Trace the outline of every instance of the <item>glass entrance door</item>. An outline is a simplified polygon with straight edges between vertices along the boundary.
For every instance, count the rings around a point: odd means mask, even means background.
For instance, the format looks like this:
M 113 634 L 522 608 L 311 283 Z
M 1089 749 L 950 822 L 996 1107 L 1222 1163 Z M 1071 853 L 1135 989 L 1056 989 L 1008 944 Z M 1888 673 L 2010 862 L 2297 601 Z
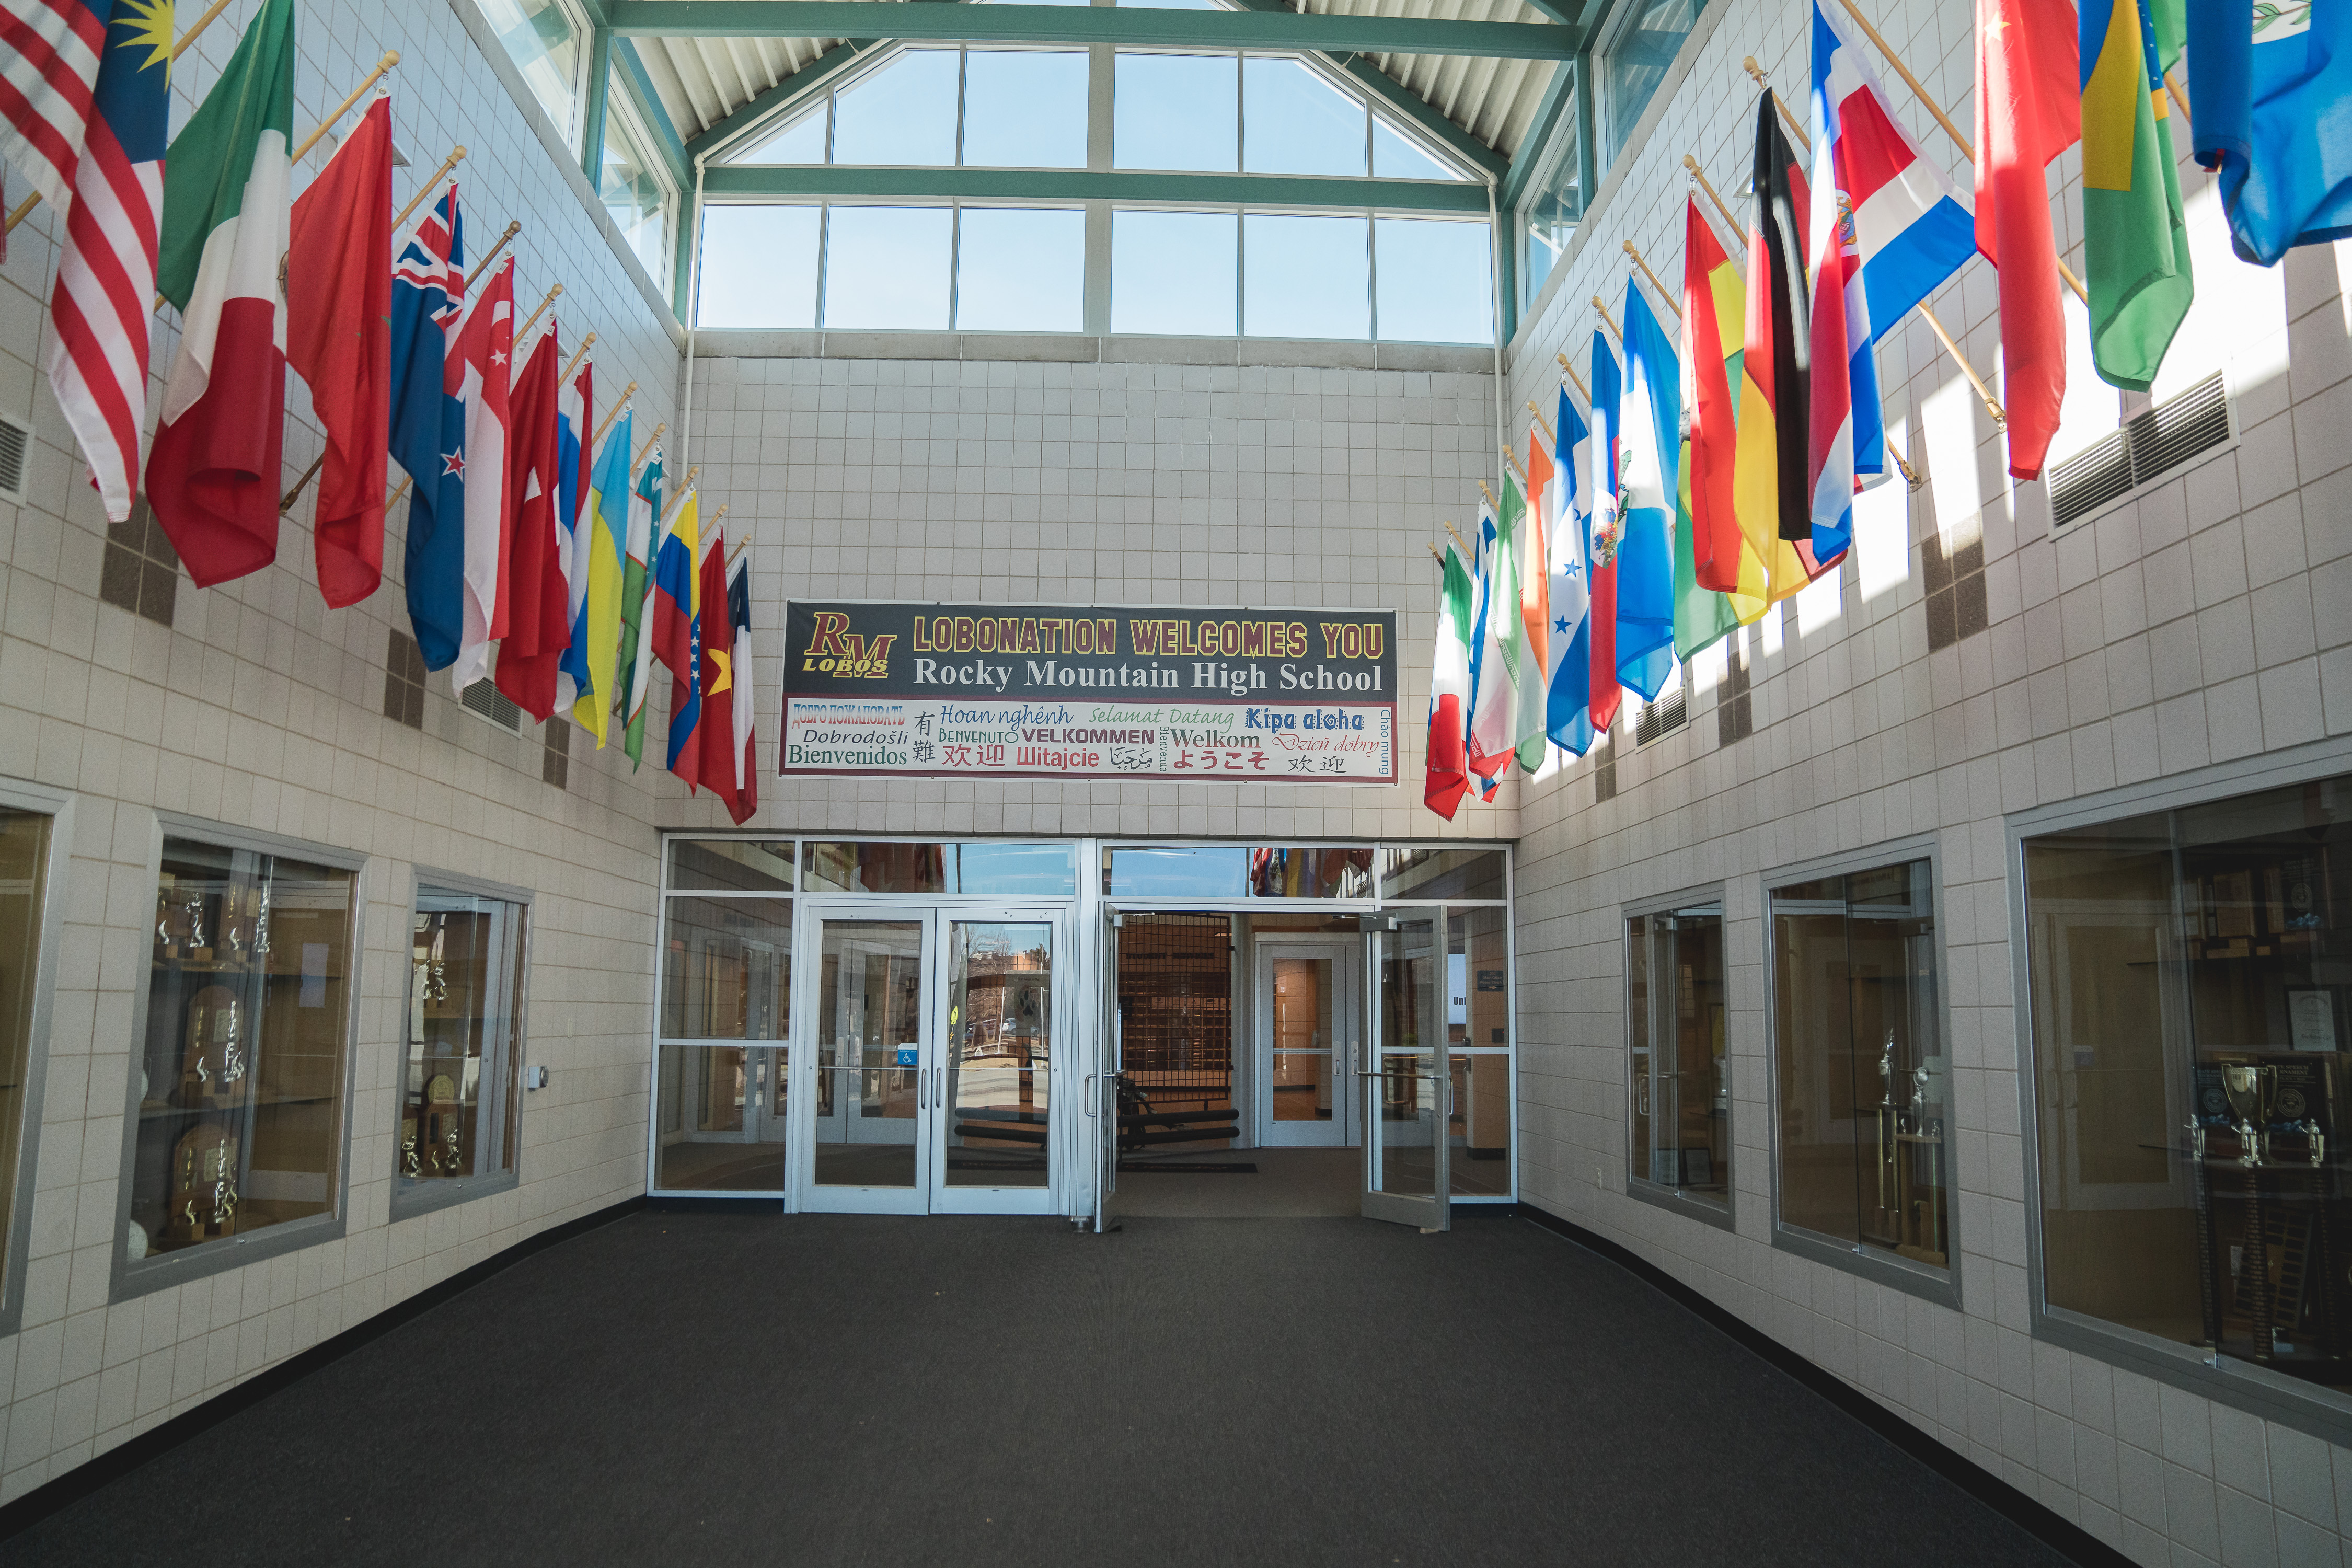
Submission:
M 1044 912 L 952 910 L 943 914 L 944 979 L 940 1061 L 932 1072 L 929 1103 L 937 1131 L 929 1208 L 936 1213 L 1050 1213 L 1051 1191 L 1053 1053 L 1055 1047 L 1060 916 Z
M 1257 1142 L 1264 1147 L 1347 1146 L 1359 1141 L 1358 1097 L 1349 1089 L 1361 1066 L 1361 1015 L 1360 944 L 1354 942 L 1263 942 L 1257 949 L 1255 1068 Z
M 931 1057 L 924 1037 L 932 1023 L 925 983 L 932 923 L 930 913 L 892 910 L 886 915 L 861 910 L 823 911 L 815 918 L 811 1077 L 803 1090 L 814 1125 L 803 1172 L 802 1208 L 827 1212 L 926 1213 L 931 1149 L 920 1133 L 929 1099 Z
M 1376 984 L 1374 1048 L 1355 1079 L 1362 1092 L 1365 1162 L 1360 1211 L 1364 1216 L 1415 1226 L 1427 1232 L 1448 1227 L 1448 1118 L 1452 1088 L 1444 1068 L 1446 1001 L 1438 942 L 1438 912 L 1393 914 L 1370 939 Z
M 1095 1230 L 1097 1234 L 1120 1229 L 1118 1197 L 1120 1134 L 1119 1121 L 1124 1015 L 1119 1004 L 1118 963 L 1120 914 L 1108 912 L 1103 920 L 1097 990 L 1100 999 L 1096 1058 L 1087 1075 L 1084 1107 L 1089 1121 L 1095 1164 Z

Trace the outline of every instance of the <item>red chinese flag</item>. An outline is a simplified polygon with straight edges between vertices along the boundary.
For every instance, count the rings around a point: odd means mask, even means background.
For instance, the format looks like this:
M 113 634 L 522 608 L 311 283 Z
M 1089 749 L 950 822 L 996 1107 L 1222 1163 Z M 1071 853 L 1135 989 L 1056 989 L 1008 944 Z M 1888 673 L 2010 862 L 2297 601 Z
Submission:
M 346 607 L 372 596 L 382 578 L 389 412 L 389 350 L 392 140 L 388 100 L 379 98 L 291 209 L 287 289 L 289 365 L 307 383 L 327 441 L 313 516 L 320 587 L 329 607 Z
M 560 500 L 558 413 L 560 353 L 554 323 L 550 321 L 512 386 L 507 476 L 514 522 L 499 579 L 509 612 L 508 628 L 499 645 L 495 677 L 497 689 L 542 722 L 553 712 L 558 661 L 570 646 L 569 593 L 556 532 L 556 508 Z
M 2059 422 L 2065 380 L 2063 314 L 2044 174 L 2047 163 L 2080 138 L 2080 94 L 2076 13 L 2065 0 L 1977 0 L 1976 226 L 1979 250 L 1998 268 L 2010 472 L 2018 479 L 2037 478 Z

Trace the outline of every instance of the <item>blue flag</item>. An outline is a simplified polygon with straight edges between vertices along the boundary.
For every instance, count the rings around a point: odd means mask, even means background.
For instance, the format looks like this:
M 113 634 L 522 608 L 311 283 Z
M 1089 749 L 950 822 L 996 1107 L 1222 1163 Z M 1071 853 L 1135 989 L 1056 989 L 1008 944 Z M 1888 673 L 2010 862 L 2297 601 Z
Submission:
M 389 453 L 412 478 L 406 536 L 405 593 L 415 637 L 426 668 L 440 670 L 456 661 L 462 633 L 464 549 L 464 409 L 446 372 L 449 342 L 462 313 L 464 284 L 461 215 L 454 182 L 414 231 L 395 263 L 391 295 Z
M 1546 730 L 1552 740 L 1571 753 L 1581 757 L 1594 739 L 1590 712 L 1591 670 L 1590 624 L 1590 492 L 1591 432 L 1562 385 L 1559 391 L 1555 426 L 1555 504 L 1547 506 L 1548 588 L 1553 622 L 1548 649 Z
M 2290 247 L 2352 237 L 2352 7 L 2340 4 L 2263 4 L 2249 7 L 2245 0 L 2188 0 L 2186 23 L 2194 152 L 2200 164 L 2217 171 L 2235 253 L 2246 261 L 2274 266 Z
M 1623 327 L 1626 355 L 1616 437 L 1622 538 L 1617 557 L 1615 660 L 1619 681 L 1647 701 L 1658 697 L 1673 669 L 1674 586 L 1671 529 L 1679 474 L 1680 361 L 1638 288 L 1629 286 Z
M 1482 629 L 1486 623 L 1494 560 L 1498 533 L 1491 510 L 1483 509 L 1474 542 L 1476 552 L 1475 611 L 1470 626 Z M 1485 638 L 1475 631 L 1471 637 L 1470 705 L 1466 714 L 1475 714 L 1476 695 L 1483 667 Z M 1492 801 L 1498 790 L 1499 778 L 1474 774 L 1481 801 Z

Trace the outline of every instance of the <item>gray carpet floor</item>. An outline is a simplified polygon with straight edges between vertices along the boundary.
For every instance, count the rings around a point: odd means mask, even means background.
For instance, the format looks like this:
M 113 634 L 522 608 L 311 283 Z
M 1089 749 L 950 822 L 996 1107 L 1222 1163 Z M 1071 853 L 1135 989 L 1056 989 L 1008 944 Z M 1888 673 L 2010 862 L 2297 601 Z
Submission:
M 642 1213 L 548 1249 L 302 1379 L 0 1544 L 0 1564 L 473 1564 L 732 1562 L 860 1565 L 1456 1564 L 2051 1564 L 2063 1558 L 1616 1266 L 1521 1219 L 1473 1215 L 1442 1237 L 1354 1219 L 1137 1219 L 1113 1237 L 1074 1236 L 1060 1221 Z

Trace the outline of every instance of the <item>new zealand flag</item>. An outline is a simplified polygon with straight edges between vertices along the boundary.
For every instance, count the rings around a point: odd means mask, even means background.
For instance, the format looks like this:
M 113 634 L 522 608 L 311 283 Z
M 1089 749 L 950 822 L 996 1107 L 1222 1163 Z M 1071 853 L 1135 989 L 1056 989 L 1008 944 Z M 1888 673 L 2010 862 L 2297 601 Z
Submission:
M 438 670 L 455 662 L 461 637 L 464 553 L 464 408 L 445 372 L 450 338 L 462 314 L 464 283 L 461 216 L 454 181 L 413 233 L 394 265 L 391 313 L 390 452 L 413 479 L 406 531 L 406 596 L 415 636 L 426 668 Z

